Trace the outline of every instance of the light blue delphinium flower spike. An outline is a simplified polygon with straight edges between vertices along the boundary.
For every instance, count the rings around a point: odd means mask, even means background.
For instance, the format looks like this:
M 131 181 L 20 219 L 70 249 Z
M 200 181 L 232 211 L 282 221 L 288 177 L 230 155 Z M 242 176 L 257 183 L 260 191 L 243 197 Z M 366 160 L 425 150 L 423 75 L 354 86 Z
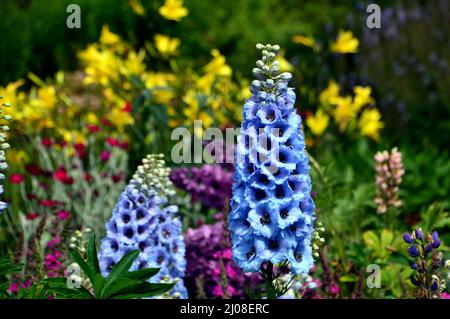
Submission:
M 185 259 L 185 246 L 182 234 L 182 224 L 178 214 L 177 206 L 167 206 L 167 197 L 175 194 L 172 185 L 168 178 L 169 169 L 165 167 L 162 155 L 149 155 L 145 159 L 120 197 L 111 218 L 106 225 L 106 237 L 102 240 L 101 249 L 99 256 L 101 269 L 104 275 L 108 274 L 114 264 L 120 260 L 123 255 L 132 250 L 139 249 L 141 252 L 129 271 L 145 268 L 160 268 L 159 274 L 151 278 L 151 282 L 171 282 L 176 284 L 166 297 L 175 298 L 187 298 L 187 291 L 182 280 L 184 276 L 186 264 Z
M 314 203 L 310 195 L 311 181 L 309 174 L 309 159 L 305 150 L 304 136 L 301 127 L 301 118 L 295 111 L 294 105 L 295 99 L 294 91 L 288 87 L 288 82 L 292 77 L 290 73 L 279 74 L 279 65 L 275 58 L 280 46 L 264 45 L 258 44 L 257 49 L 262 51 L 262 59 L 257 62 L 253 72 L 255 78 L 250 87 L 252 97 L 244 103 L 241 133 L 238 139 L 229 225 L 233 246 L 233 257 L 236 264 L 246 272 L 258 272 L 265 263 L 279 264 L 285 262 L 289 262 L 291 270 L 296 274 L 308 272 L 313 264 L 312 240 L 314 217 Z

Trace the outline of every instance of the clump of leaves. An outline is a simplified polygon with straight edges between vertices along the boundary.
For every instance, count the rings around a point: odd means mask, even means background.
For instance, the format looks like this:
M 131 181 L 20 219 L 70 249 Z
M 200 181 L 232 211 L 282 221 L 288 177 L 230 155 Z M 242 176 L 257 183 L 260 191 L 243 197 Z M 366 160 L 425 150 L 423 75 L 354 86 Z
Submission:
M 102 276 L 97 255 L 97 250 L 95 242 L 95 235 L 92 235 L 87 244 L 86 254 L 87 256 L 86 261 L 76 250 L 69 250 L 69 255 L 79 266 L 91 283 L 91 287 L 86 287 L 80 284 L 78 288 L 68 288 L 67 282 L 71 278 L 49 278 L 44 281 L 55 294 L 59 298 L 94 299 L 121 299 L 144 298 L 160 295 L 172 289 L 175 284 L 157 283 L 149 283 L 148 280 L 159 272 L 159 269 L 153 268 L 148 268 L 130 272 L 129 270 L 140 251 L 134 250 L 126 254 L 122 258 L 112 269 L 110 273 L 106 278 Z

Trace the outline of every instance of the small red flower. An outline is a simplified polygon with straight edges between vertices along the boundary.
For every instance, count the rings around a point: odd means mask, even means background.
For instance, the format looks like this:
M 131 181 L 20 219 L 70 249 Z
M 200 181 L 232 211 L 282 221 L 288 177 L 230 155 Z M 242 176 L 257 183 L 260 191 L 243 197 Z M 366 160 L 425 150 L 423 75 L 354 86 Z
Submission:
M 106 143 L 113 147 L 116 147 L 120 145 L 120 143 L 117 139 L 109 137 L 105 139 Z
M 13 173 L 15 174 L 11 174 L 9 180 L 12 184 L 20 184 L 24 181 L 24 177 L 23 175 L 18 173 Z
M 45 200 L 41 200 L 40 203 L 41 206 L 52 208 L 58 205 L 59 203 L 56 201 L 44 199 Z
M 121 141 L 123 142 L 118 142 L 120 143 L 119 147 L 125 150 L 128 149 L 129 144 L 128 141 Z
M 39 217 L 39 214 L 30 212 L 31 213 L 26 214 L 26 219 L 29 220 L 33 220 Z
M 121 174 L 114 174 L 113 176 L 112 174 L 112 178 L 111 176 L 113 182 L 116 183 L 120 182 L 122 179 L 123 178 Z
M 75 143 L 74 146 L 76 152 L 78 157 L 80 158 L 84 158 L 86 155 L 86 145 L 82 143 Z
M 74 181 L 72 177 L 69 176 L 65 168 L 64 167 L 60 167 L 54 172 L 53 177 L 57 180 L 65 184 L 69 184 L 67 185 L 73 184 Z
M 102 125 L 109 127 L 113 126 L 112 125 L 112 123 L 107 119 L 104 118 L 102 119 L 101 120 Z
M 124 105 L 124 108 L 123 106 L 122 111 L 129 113 L 132 111 L 132 104 L 130 102 L 126 102 Z
M 38 165 L 34 164 L 29 164 L 25 166 L 25 170 L 29 173 L 34 176 L 38 176 L 42 174 L 42 170 L 41 169 Z
M 108 151 L 104 150 L 103 152 L 102 150 L 100 157 L 102 161 L 106 162 L 110 159 L 111 153 Z
M 87 130 L 88 128 L 89 132 L 94 133 L 96 133 L 100 131 L 100 127 L 96 125 L 91 124 L 87 124 Z
M 59 219 L 63 220 L 67 220 L 69 218 L 70 214 L 68 211 L 62 210 L 58 212 L 57 215 Z
M 26 196 L 28 200 L 32 200 L 37 199 L 37 195 L 36 195 L 32 193 L 28 193 Z
M 93 176 L 88 172 L 85 172 L 83 178 L 84 176 L 84 180 L 87 182 L 91 182 L 93 180 Z
M 42 140 L 42 145 L 46 147 L 50 147 L 53 143 L 51 139 L 47 137 L 44 137 Z

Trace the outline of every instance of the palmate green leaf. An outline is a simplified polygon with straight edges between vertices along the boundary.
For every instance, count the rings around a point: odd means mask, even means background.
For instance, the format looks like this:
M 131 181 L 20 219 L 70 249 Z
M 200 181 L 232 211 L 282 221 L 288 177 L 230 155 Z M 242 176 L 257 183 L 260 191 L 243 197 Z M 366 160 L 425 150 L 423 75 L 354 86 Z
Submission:
M 100 270 L 98 258 L 96 245 L 95 240 L 95 234 L 93 233 L 90 238 L 87 245 L 87 262 L 92 274 L 95 276 L 95 275 L 100 273 L 101 271 Z
M 150 283 L 144 282 L 146 283 L 142 283 L 142 288 L 132 292 L 122 294 L 114 295 L 109 298 L 113 299 L 123 299 L 146 298 L 159 295 L 160 295 L 169 291 L 173 288 L 174 284 L 168 284 Z
M 139 250 L 133 250 L 125 255 L 112 269 L 109 275 L 106 279 L 102 291 L 96 296 L 99 298 L 103 298 L 104 291 L 108 291 L 109 287 L 117 280 L 122 277 L 123 277 L 127 274 L 129 269 L 134 261 L 138 256 L 140 252 Z

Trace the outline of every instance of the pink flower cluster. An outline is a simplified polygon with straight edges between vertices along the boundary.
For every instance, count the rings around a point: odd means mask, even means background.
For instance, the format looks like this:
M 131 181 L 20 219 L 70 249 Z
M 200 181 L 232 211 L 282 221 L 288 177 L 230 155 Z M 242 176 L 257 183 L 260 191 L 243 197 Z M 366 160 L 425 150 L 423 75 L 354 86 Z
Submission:
M 399 207 L 403 204 L 399 198 L 399 186 L 401 183 L 404 170 L 402 160 L 402 154 L 394 147 L 391 152 L 386 151 L 379 152 L 374 156 L 376 176 L 375 178 L 376 188 L 376 195 L 375 202 L 377 206 L 377 211 L 380 215 L 384 213 L 391 207 Z

